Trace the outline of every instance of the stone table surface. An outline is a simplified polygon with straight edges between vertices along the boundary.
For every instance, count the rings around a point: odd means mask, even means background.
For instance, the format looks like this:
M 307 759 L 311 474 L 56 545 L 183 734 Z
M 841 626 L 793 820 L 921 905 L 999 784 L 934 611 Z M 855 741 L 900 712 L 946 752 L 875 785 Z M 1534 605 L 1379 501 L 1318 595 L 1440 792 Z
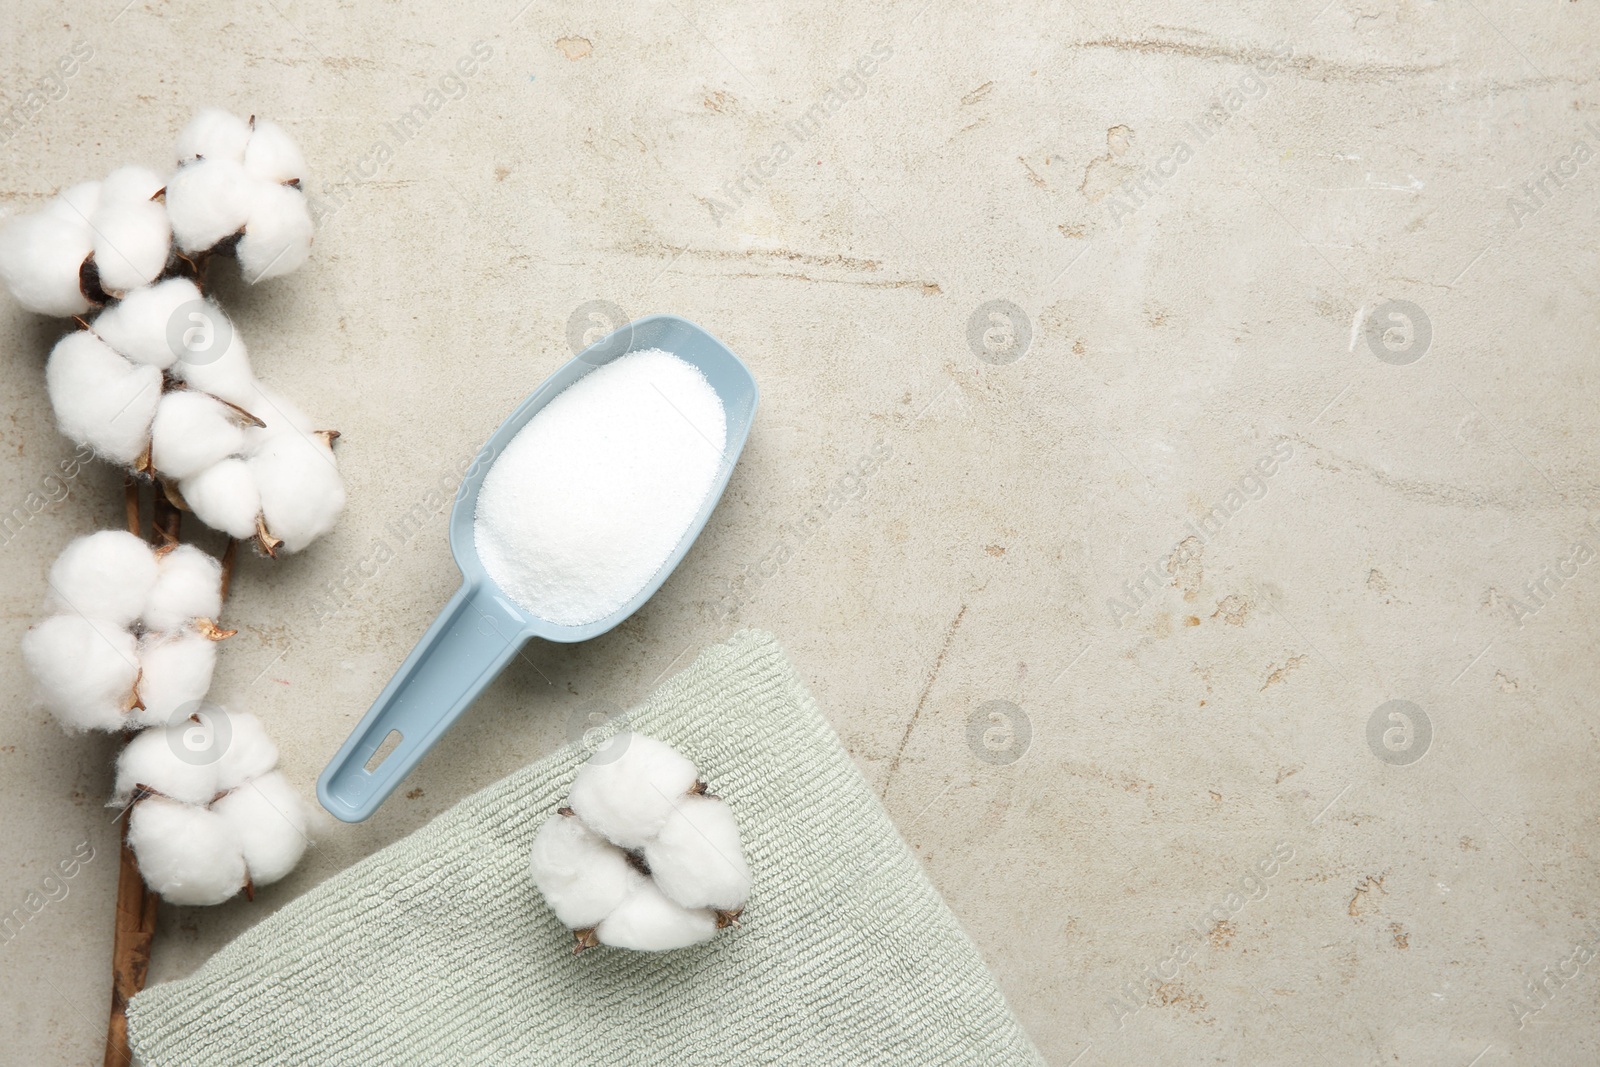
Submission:
M 455 586 L 445 506 L 462 466 L 507 410 L 614 317 L 673 311 L 706 326 L 749 362 L 763 390 L 754 432 L 713 521 L 675 575 L 634 619 L 583 646 L 530 645 L 373 819 L 328 823 L 299 869 L 249 902 L 162 910 L 151 981 L 183 975 L 263 915 L 572 736 L 590 714 L 628 707 L 701 648 L 748 624 L 775 631 L 1050 1063 L 1591 1064 L 1600 1060 L 1600 882 L 1595 614 L 1600 611 L 1596 235 L 1600 113 L 1595 6 L 1306 2 L 959 5 L 554 4 L 523 0 L 481 6 L 22 0 L 0 12 L 0 210 L 14 214 L 127 161 L 165 167 L 174 135 L 201 104 L 277 119 L 302 143 L 320 222 L 311 260 L 298 273 L 248 288 L 222 263 L 215 283 L 265 378 L 334 428 L 350 501 L 337 530 L 299 557 L 241 563 L 213 696 L 267 720 L 291 780 L 305 791 Z M 0 1063 L 98 1064 L 106 1011 L 117 826 L 105 805 L 117 739 L 66 736 L 35 701 L 16 648 L 42 602 L 46 565 L 71 537 L 122 522 L 121 474 L 98 462 L 61 478 L 73 446 L 55 431 L 41 367 L 62 326 L 1 301 L 0 911 L 12 917 L 0 945 Z M 85 842 L 94 858 L 65 883 L 48 874 Z

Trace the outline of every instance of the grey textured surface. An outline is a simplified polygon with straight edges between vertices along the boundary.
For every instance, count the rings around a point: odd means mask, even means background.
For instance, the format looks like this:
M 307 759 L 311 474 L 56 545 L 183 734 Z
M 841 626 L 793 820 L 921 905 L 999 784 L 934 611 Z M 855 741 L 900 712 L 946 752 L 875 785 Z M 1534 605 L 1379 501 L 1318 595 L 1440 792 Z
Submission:
M 748 623 L 775 631 L 1051 1063 L 1245 1062 L 1588 1064 L 1600 1058 L 1600 1008 L 1588 954 L 1598 921 L 1594 629 L 1600 569 L 1570 560 L 1596 514 L 1596 15 L 1591 4 L 1211 4 L 840 7 L 682 4 L 368 9 L 309 4 L 22 3 L 0 12 L 2 83 L 14 105 L 80 40 L 95 53 L 0 146 L 0 207 L 15 212 L 127 160 L 159 164 L 192 109 L 207 102 L 277 118 L 301 140 L 328 208 L 307 267 L 255 290 L 219 286 L 265 377 L 335 427 L 352 502 L 338 530 L 302 558 L 242 567 L 215 695 L 270 722 L 291 777 L 306 788 L 454 587 L 438 493 L 508 408 L 569 354 L 569 317 L 589 300 L 693 318 L 750 361 L 764 392 L 752 441 L 705 536 L 644 613 L 584 647 L 532 646 L 369 824 L 329 827 L 298 872 L 251 903 L 164 912 L 152 978 L 180 977 L 262 916 L 502 775 L 555 749 L 590 708 L 631 704 L 686 655 Z M 106 1010 L 114 831 L 104 808 L 113 742 L 65 737 L 31 704 L 14 648 L 41 600 L 45 564 L 71 536 L 120 521 L 116 476 L 93 467 L 1 545 L 0 908 L 15 909 L 82 840 L 97 856 L 0 951 L 1 1062 L 95 1061 Z M 3 510 L 23 505 L 72 448 L 54 433 L 39 369 L 56 329 L 1 302 Z M 481 38 L 494 55 L 403 140 L 392 128 Z M 1408 764 L 1404 723 L 1372 716 L 1387 700 L 1413 701 L 1432 724 L 1428 752 Z M 1409 355 L 1389 301 L 1412 301 L 1430 328 Z M 1016 327 L 973 312 L 997 299 L 1021 308 L 1031 337 L 1019 359 Z M 1017 707 L 1029 726 L 1006 737 L 992 701 Z M 339 581 L 341 613 L 319 623 L 326 588 Z M 1279 448 L 1270 477 L 1245 478 Z

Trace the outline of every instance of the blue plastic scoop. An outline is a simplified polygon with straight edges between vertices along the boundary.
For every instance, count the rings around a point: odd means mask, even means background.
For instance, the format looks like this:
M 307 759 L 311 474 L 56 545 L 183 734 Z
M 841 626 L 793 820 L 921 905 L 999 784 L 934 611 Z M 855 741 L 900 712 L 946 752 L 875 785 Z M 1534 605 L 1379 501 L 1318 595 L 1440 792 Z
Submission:
M 370 816 L 531 636 L 555 642 L 579 642 L 603 634 L 627 619 L 665 582 L 700 533 L 720 498 L 746 440 L 758 402 L 758 390 L 750 370 L 727 347 L 697 325 L 674 315 L 653 315 L 619 329 L 559 368 L 513 411 L 479 451 L 456 496 L 449 527 L 451 549 L 463 577 L 462 586 L 438 616 L 320 776 L 317 797 L 328 812 L 349 823 Z M 698 368 L 718 395 L 727 414 L 724 461 L 701 508 L 662 567 L 631 600 L 605 618 L 579 626 L 558 624 L 531 615 L 503 592 L 486 573 L 475 547 L 475 516 L 480 485 L 496 458 L 528 421 L 565 388 L 595 368 L 631 352 L 651 348 L 664 349 Z M 373 758 L 395 732 L 400 738 L 377 763 Z

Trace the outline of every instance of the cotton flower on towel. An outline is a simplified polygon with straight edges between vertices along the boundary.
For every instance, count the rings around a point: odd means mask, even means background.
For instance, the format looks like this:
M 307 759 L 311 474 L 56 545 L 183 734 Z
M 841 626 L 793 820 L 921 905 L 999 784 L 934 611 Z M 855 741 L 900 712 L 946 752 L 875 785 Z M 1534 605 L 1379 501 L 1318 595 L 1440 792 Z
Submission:
M 709 940 L 720 929 L 737 922 L 748 895 L 751 880 L 732 809 L 719 797 L 708 795 L 692 763 L 667 744 L 639 733 L 623 733 L 610 740 L 579 771 L 566 804 L 546 821 L 535 836 L 530 859 L 531 876 L 558 920 L 575 932 L 576 953 L 599 944 L 644 951 L 670 950 Z
M 217 625 L 221 607 L 221 566 L 215 558 L 191 545 L 154 549 L 135 535 L 122 531 L 103 531 L 76 539 L 59 555 L 49 571 L 48 616 L 30 629 L 21 640 L 24 659 L 47 709 L 69 730 L 121 730 L 167 723 L 178 710 L 200 703 L 209 689 L 216 658 L 216 642 L 232 634 Z

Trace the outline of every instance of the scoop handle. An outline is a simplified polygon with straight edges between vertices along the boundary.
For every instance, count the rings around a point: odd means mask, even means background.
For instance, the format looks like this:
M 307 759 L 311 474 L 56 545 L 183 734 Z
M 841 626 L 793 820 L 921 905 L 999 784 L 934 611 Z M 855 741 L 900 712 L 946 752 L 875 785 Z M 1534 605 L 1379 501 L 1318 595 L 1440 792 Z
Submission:
M 449 601 L 323 772 L 317 786 L 318 799 L 329 812 L 347 823 L 365 820 L 382 803 L 510 659 L 518 653 L 530 633 L 522 615 L 490 582 L 468 580 Z M 401 735 L 398 744 L 370 770 L 367 765 L 393 731 Z

